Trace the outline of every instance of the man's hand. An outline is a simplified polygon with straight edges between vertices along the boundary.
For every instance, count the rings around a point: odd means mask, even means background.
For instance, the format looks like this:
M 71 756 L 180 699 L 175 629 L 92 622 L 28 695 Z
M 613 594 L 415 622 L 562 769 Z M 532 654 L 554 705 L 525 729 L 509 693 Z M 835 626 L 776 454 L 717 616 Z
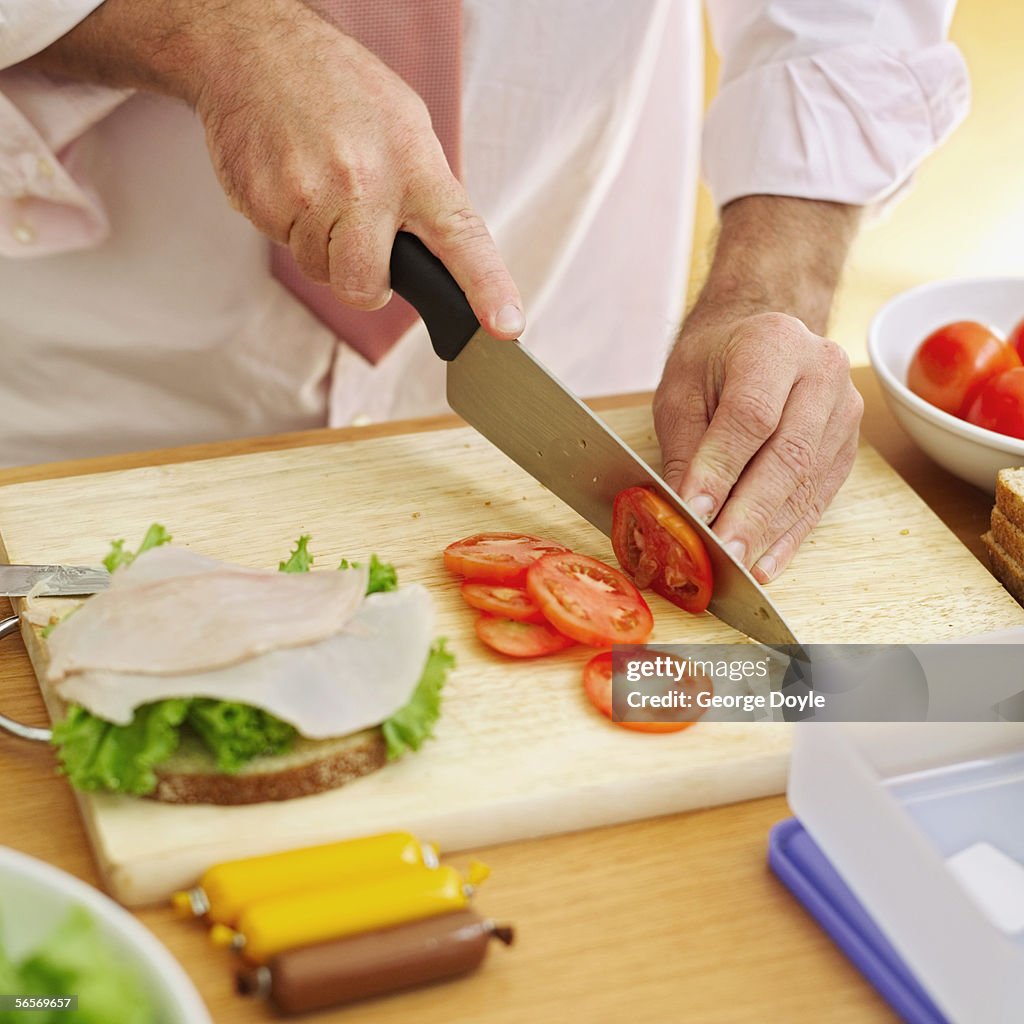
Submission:
M 178 96 L 194 106 L 203 122 L 214 167 L 232 204 L 273 240 L 289 246 L 306 275 L 330 286 L 340 300 L 358 309 L 377 309 L 389 300 L 389 256 L 397 230 L 416 233 L 452 272 L 484 327 L 499 337 L 517 338 L 523 328 L 522 301 L 485 225 L 447 163 L 422 99 L 379 59 L 296 0 L 168 0 L 157 5 L 130 0 L 107 0 L 89 17 L 29 63 L 41 69 L 113 85 L 139 87 Z
M 765 583 L 783 570 L 844 481 L 853 464 L 863 403 L 850 379 L 848 358 L 839 346 L 814 332 L 823 331 L 835 286 L 859 217 L 856 209 L 833 204 L 758 195 L 739 200 L 723 209 L 721 235 L 707 285 L 689 317 L 667 362 L 654 402 L 655 425 L 662 447 L 665 479 L 699 515 L 706 518 L 737 558 Z

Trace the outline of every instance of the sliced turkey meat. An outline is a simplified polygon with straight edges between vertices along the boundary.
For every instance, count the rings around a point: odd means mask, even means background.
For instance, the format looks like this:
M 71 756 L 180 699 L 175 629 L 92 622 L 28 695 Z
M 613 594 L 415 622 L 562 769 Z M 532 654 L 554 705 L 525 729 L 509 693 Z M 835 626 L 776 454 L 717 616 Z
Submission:
M 422 586 L 412 584 L 395 591 L 370 595 L 336 635 L 303 646 L 274 650 L 224 668 L 184 675 L 162 675 L 104 670 L 79 671 L 65 677 L 55 688 L 64 700 L 78 704 L 107 721 L 123 725 L 131 720 L 136 706 L 172 697 L 207 697 L 243 703 L 263 709 L 294 726 L 302 734 L 312 740 L 344 735 L 381 723 L 409 700 L 422 672 L 429 653 L 434 628 L 430 596 Z M 52 633 L 52 641 L 66 623 Z
M 110 589 L 89 599 L 55 629 L 48 639 L 49 656 L 48 679 L 56 683 L 77 672 L 102 671 L 159 676 L 206 672 L 243 662 L 269 652 L 313 644 L 339 633 L 363 602 L 367 580 L 366 569 L 296 573 L 250 569 L 216 561 L 175 546 L 163 546 L 142 554 L 131 565 L 116 572 Z

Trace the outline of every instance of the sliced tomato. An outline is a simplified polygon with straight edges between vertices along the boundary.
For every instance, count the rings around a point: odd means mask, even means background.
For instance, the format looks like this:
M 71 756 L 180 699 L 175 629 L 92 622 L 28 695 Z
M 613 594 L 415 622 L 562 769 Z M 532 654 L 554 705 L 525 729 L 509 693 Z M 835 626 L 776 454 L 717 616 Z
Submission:
M 907 387 L 921 398 L 949 414 L 963 418 L 986 381 L 997 374 L 1021 365 L 1021 359 L 1016 350 L 991 328 L 975 321 L 958 321 L 939 328 L 926 338 L 917 349 L 908 368 Z
M 655 492 L 645 487 L 636 486 L 622 491 L 616 497 L 613 508 L 612 545 L 621 566 L 641 588 L 649 586 L 672 603 L 691 613 L 700 613 L 707 609 L 713 590 L 712 567 L 703 541 L 686 520 Z
M 485 615 L 478 617 L 475 628 L 480 640 L 495 651 L 512 657 L 529 658 L 552 654 L 575 645 L 575 641 L 560 633 L 549 624 L 544 625 Z
M 527 567 L 545 554 L 566 551 L 565 545 L 523 534 L 502 532 L 479 533 L 451 544 L 444 550 L 444 563 L 449 570 L 468 579 L 510 585 L 521 585 L 525 579 Z
M 546 555 L 531 565 L 527 573 L 526 588 L 529 595 L 540 608 L 547 620 L 562 633 L 582 643 L 594 646 L 606 646 L 619 643 L 642 643 L 653 630 L 653 616 L 645 600 L 636 588 L 621 572 L 591 557 L 567 551 Z
M 538 606 L 529 596 L 525 589 L 489 583 L 466 581 L 461 586 L 461 593 L 464 600 L 472 607 L 492 615 L 523 622 L 542 624 L 547 622 Z
M 659 715 L 664 715 L 664 721 L 616 721 L 617 725 L 634 731 L 658 733 L 678 732 L 690 726 L 703 715 L 705 709 L 696 704 L 697 694 L 701 692 L 712 693 L 712 682 L 700 673 L 685 674 L 678 687 L 685 690 L 692 698 L 693 706 L 686 708 L 659 709 Z M 588 661 L 583 670 L 585 693 L 596 709 L 613 721 L 613 666 L 612 651 L 600 653 Z M 630 657 L 650 658 L 671 656 L 642 650 L 631 652 Z

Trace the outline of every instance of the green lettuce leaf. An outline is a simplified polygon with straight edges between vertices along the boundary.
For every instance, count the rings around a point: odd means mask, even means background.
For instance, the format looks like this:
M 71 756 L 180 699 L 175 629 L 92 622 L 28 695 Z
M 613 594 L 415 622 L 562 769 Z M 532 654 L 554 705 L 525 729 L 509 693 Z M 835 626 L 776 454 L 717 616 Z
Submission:
M 121 953 L 106 940 L 92 917 L 84 908 L 74 907 L 41 947 L 17 964 L 0 955 L 4 968 L 0 972 L 3 992 L 30 995 L 79 995 L 79 1008 L 77 1012 L 38 1010 L 27 1014 L 35 1024 L 65 1024 L 71 1018 L 78 1024 L 152 1024 L 156 1010 L 148 996 L 143 981 Z M 0 1012 L 0 1023 L 20 1024 L 27 1017 L 24 1011 Z
M 0 941 L 0 993 L 7 994 L 16 994 L 24 991 L 21 987 L 21 976 L 18 966 L 9 956 L 2 941 Z M 0 1024 L 6 1024 L 13 1019 L 14 1011 L 0 1011 Z M 21 1024 L 15 1018 L 14 1024 Z
M 311 539 L 310 535 L 302 535 L 297 540 L 295 549 L 287 560 L 279 563 L 279 572 L 306 572 L 310 570 L 314 560 L 313 556 L 308 552 L 308 544 Z
M 180 728 L 186 717 L 190 702 L 185 699 L 169 699 L 136 708 L 132 721 L 126 725 L 116 725 L 99 718 L 77 705 L 69 705 L 67 717 L 54 726 L 52 741 L 59 749 L 58 757 L 63 771 L 77 789 L 87 791 L 103 790 L 140 795 L 152 792 L 157 782 L 153 769 L 172 755 L 178 747 Z
M 235 773 L 255 757 L 286 753 L 292 748 L 297 734 L 295 728 L 262 709 L 242 704 L 198 697 L 191 702 L 186 721 L 216 759 L 218 770 L 227 774 Z
M 146 551 L 170 542 L 173 538 L 162 525 L 154 523 L 149 528 L 139 548 L 134 552 L 125 550 L 125 539 L 112 541 L 111 550 L 102 562 L 110 573 L 121 567 L 129 565 L 140 555 Z
M 398 759 L 408 750 L 418 751 L 425 740 L 432 735 L 434 726 L 440 716 L 441 706 L 441 694 L 448 672 L 455 664 L 455 658 L 446 648 L 445 638 L 439 638 L 432 647 L 419 682 L 409 701 L 381 725 L 387 745 L 388 760 Z
M 380 592 L 392 591 L 398 589 L 398 582 L 396 569 L 392 564 L 380 562 L 376 554 L 371 554 L 368 571 L 367 595 Z M 363 563 L 351 562 L 343 558 L 338 568 L 342 570 L 360 568 Z
M 80 706 L 69 705 L 67 717 L 55 726 L 52 741 L 59 749 L 60 767 L 77 789 L 143 795 L 152 792 L 157 782 L 154 768 L 166 760 L 178 749 L 182 727 L 189 727 L 214 757 L 219 771 L 232 774 L 255 757 L 283 753 L 291 749 L 297 734 L 293 727 L 261 709 L 242 704 L 205 698 L 175 698 L 137 707 L 131 724 L 115 725 L 97 717 Z

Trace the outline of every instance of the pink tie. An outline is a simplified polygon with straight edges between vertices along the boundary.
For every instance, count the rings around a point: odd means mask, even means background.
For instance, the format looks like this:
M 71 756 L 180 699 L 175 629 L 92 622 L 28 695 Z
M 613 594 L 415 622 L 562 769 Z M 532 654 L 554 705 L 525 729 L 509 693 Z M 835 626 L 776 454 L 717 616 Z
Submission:
M 455 174 L 461 173 L 460 126 L 462 15 L 461 0 L 306 0 L 313 9 L 386 62 L 424 99 L 431 113 L 433 126 Z M 273 275 L 344 341 L 375 365 L 417 319 L 416 311 L 396 294 L 385 308 L 370 313 L 353 310 L 335 299 L 328 286 L 314 283 L 302 274 L 287 247 L 273 246 L 272 265 Z

